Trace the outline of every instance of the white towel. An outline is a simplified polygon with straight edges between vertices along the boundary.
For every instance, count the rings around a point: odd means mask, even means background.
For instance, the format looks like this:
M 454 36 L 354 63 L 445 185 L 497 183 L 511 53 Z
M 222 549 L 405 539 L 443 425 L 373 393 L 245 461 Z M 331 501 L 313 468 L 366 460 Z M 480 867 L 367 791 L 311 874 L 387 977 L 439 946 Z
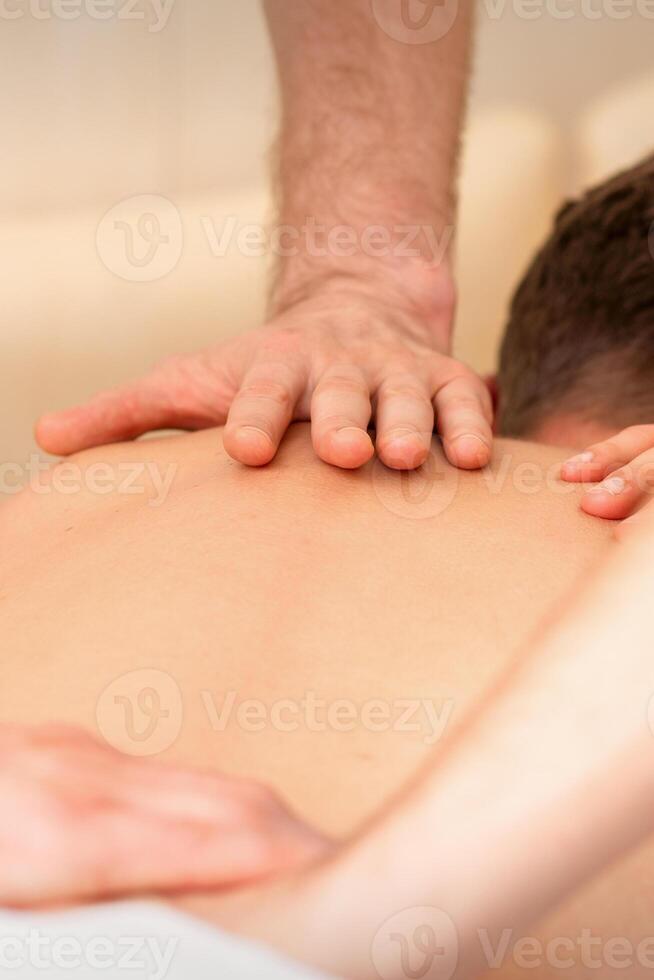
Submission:
M 122 902 L 87 907 L 54 913 L 17 913 L 0 909 L 0 976 L 28 980 L 150 980 L 281 980 L 328 980 L 323 976 L 267 948 L 223 932 L 189 916 L 155 903 Z

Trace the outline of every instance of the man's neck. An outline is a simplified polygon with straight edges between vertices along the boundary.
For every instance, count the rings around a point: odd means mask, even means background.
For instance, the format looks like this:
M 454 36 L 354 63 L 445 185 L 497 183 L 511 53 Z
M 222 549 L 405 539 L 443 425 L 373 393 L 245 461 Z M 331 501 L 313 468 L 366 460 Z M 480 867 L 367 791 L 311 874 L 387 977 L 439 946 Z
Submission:
M 530 435 L 530 439 L 537 443 L 553 447 L 578 451 L 594 444 L 605 440 L 616 434 L 617 429 L 592 420 L 585 419 L 576 415 L 555 415 L 541 422 Z

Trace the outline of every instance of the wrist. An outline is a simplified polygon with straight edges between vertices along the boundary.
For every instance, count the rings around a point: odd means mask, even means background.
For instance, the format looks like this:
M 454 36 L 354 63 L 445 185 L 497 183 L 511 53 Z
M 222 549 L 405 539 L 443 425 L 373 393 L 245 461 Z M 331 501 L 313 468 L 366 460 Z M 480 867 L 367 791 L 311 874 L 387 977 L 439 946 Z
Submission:
M 427 262 L 418 257 L 403 259 L 388 257 L 376 260 L 365 256 L 354 256 L 344 261 L 309 262 L 301 260 L 286 263 L 280 266 L 271 295 L 271 315 L 275 317 L 309 303 L 315 309 L 317 303 L 326 311 L 361 305 L 378 308 L 380 316 L 394 316 L 400 327 L 411 333 L 430 340 L 441 351 L 450 350 L 453 319 L 456 305 L 456 289 L 449 257 L 436 264 Z

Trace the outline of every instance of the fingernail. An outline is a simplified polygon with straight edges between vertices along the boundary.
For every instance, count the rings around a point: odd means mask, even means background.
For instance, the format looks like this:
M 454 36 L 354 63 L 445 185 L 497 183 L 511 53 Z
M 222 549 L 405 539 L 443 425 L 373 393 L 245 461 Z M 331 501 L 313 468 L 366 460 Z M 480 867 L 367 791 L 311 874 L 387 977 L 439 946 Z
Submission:
M 366 461 L 365 457 L 371 458 L 374 453 L 374 447 L 368 432 L 353 426 L 348 426 L 334 431 L 331 437 L 332 448 L 337 450 L 341 456 L 339 465 L 347 465 L 346 458 L 342 456 L 343 453 L 348 454 L 347 459 L 351 459 L 353 466 L 357 467 Z
M 594 458 L 593 452 L 589 451 L 585 451 L 570 458 L 563 463 L 564 467 L 576 468 L 592 462 Z
M 334 431 L 333 438 L 338 441 L 357 442 L 361 442 L 362 440 L 369 440 L 369 436 L 363 429 L 353 426 L 346 426 Z
M 410 432 L 398 433 L 395 437 L 388 440 L 383 447 L 383 460 L 391 468 L 403 470 L 416 468 L 424 462 L 429 452 L 430 433 L 428 434 L 429 438 L 422 438 L 419 432 Z
M 467 456 L 469 458 L 485 458 L 489 451 L 489 447 L 486 442 L 476 435 L 468 433 L 457 437 L 451 444 L 452 448 L 456 450 L 457 455 Z
M 616 496 L 622 493 L 626 487 L 626 481 L 621 477 L 615 476 L 609 478 L 603 482 L 592 488 L 587 492 L 592 493 L 598 493 L 605 492 L 613 496 Z
M 272 441 L 269 435 L 265 430 L 253 425 L 241 425 L 235 430 L 235 434 L 239 439 L 244 438 L 248 440 L 254 439 L 256 442 L 266 446 L 270 445 Z

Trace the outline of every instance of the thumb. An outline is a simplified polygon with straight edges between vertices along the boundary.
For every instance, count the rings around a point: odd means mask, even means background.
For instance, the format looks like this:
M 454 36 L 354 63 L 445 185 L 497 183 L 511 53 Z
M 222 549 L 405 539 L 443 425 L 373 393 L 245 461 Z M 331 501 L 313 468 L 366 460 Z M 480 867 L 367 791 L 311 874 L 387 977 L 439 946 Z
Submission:
M 37 423 L 35 430 L 36 441 L 43 450 L 54 455 L 64 456 L 100 445 L 133 439 L 149 431 L 169 428 L 198 429 L 224 423 L 226 415 L 219 404 L 212 404 L 209 398 L 205 403 L 182 386 L 167 382 L 160 374 L 154 373 L 139 380 L 98 394 L 84 404 L 70 409 L 42 416 Z

